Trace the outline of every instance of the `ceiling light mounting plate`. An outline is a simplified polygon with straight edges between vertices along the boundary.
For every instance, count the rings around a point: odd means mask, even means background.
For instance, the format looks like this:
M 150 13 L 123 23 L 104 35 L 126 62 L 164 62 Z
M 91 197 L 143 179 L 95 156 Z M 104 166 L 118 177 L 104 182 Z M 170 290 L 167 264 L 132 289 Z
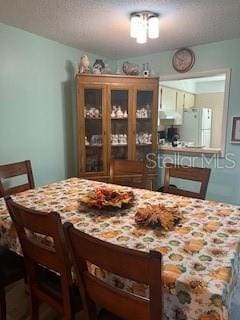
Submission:
M 130 18 L 134 16 L 137 16 L 142 17 L 148 20 L 150 18 L 155 17 L 159 17 L 159 15 L 160 14 L 149 11 L 141 11 L 139 12 L 134 12 L 130 14 Z

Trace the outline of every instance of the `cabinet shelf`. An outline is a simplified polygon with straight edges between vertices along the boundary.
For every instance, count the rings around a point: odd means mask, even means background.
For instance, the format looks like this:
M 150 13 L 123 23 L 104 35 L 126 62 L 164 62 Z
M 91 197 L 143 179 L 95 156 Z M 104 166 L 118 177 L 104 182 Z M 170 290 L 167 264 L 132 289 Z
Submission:
M 89 117 L 85 117 L 86 120 L 102 120 L 102 117 L 97 117 L 99 118 L 95 117 L 97 118 L 92 117 L 94 118 Z
M 112 147 L 124 147 L 128 146 L 128 144 L 111 144 Z
M 103 147 L 102 143 L 101 145 L 94 144 L 96 145 L 85 145 L 85 147 L 90 148 L 90 147 L 99 148 Z
M 111 120 L 128 120 L 128 117 L 124 118 L 112 118 L 111 116 Z
M 136 144 L 137 148 L 138 146 L 142 147 L 151 146 L 153 144 L 151 143 L 147 144 Z

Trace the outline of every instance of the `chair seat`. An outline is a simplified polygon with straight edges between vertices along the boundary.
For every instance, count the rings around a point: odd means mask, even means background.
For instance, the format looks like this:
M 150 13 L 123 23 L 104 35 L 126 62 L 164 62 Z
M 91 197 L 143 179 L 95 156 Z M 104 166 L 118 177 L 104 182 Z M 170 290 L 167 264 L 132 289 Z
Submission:
M 23 258 L 15 253 L 3 247 L 0 247 L 0 286 L 3 287 L 7 286 L 14 282 L 19 280 L 24 277 L 24 265 Z
M 47 269 L 42 267 L 43 268 L 39 268 L 39 278 L 38 276 L 39 287 L 48 294 L 52 296 L 55 300 L 63 301 L 63 298 L 61 292 L 61 284 L 60 277 L 55 273 Z M 78 287 L 73 284 L 69 287 L 70 293 L 71 307 L 74 313 L 80 311 L 82 306 L 81 301 L 81 299 Z

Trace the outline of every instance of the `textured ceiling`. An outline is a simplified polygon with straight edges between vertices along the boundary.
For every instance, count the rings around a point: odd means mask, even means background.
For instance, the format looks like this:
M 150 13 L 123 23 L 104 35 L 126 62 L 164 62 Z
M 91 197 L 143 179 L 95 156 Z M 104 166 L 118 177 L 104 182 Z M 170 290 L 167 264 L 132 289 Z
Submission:
M 119 58 L 142 55 L 187 46 L 235 38 L 240 38 L 240 0 L 114 0 L 0 0 L 0 22 L 8 24 L 65 44 L 114 59 Z M 141 45 L 135 43 L 135 39 L 129 37 L 129 13 L 141 10 L 151 10 L 160 14 L 160 38 L 156 40 L 149 40 L 147 44 Z

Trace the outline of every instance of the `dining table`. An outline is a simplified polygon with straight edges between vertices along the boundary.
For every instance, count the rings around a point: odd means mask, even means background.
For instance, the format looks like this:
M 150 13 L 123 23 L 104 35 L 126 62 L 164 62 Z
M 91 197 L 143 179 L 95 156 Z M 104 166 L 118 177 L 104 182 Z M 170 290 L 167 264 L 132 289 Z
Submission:
M 56 211 L 60 214 L 62 222 L 70 221 L 78 229 L 99 239 L 121 246 L 141 251 L 155 250 L 162 253 L 163 305 L 163 320 L 231 320 L 230 308 L 231 298 L 235 290 L 240 268 L 240 207 L 213 201 L 201 200 L 141 189 L 119 186 L 117 188 L 133 191 L 134 199 L 133 204 L 125 208 L 113 210 L 103 210 L 86 207 L 81 203 L 81 199 L 94 190 L 101 188 L 116 188 L 117 185 L 79 178 L 72 178 L 50 184 L 23 192 L 13 196 L 13 200 L 24 206 L 46 212 Z M 176 206 L 182 215 L 182 220 L 171 230 L 165 230 L 158 226 L 149 226 L 136 224 L 135 215 L 138 209 L 157 204 L 162 204 L 166 206 Z M 122 278 L 99 268 L 93 265 L 89 265 L 90 271 L 99 278 L 123 290 L 148 298 L 149 293 L 146 285 Z M 22 253 L 16 232 L 10 217 L 3 198 L 0 198 L 0 245 L 5 246 L 18 253 Z

